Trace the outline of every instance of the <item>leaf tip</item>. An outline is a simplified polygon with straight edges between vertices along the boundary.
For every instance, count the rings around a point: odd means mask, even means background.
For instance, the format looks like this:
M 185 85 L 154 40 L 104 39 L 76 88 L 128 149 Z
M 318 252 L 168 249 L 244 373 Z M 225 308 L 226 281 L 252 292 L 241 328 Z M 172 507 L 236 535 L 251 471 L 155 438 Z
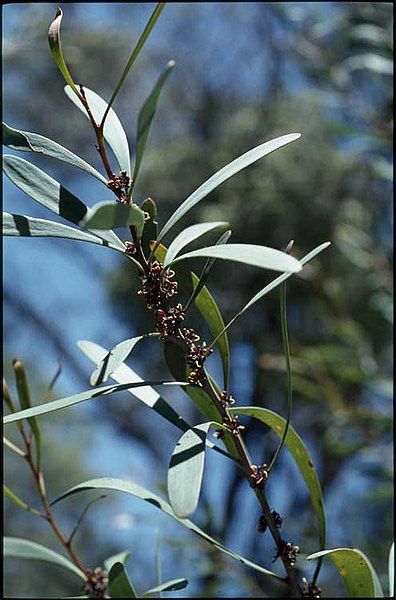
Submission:
M 169 61 L 166 66 L 167 68 L 168 69 L 172 69 L 175 65 L 176 64 L 174 60 L 173 59 Z

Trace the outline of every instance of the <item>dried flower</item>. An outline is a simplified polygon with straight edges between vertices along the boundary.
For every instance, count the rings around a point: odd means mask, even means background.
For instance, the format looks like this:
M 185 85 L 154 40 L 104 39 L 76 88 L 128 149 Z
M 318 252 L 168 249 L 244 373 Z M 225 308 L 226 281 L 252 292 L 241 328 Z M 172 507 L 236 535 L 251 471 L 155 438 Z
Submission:
M 303 576 L 302 583 L 303 581 L 302 589 L 303 595 L 304 597 L 315 598 L 321 598 L 322 591 L 319 587 L 312 583 L 308 582 L 306 578 L 304 577 Z
M 298 553 L 300 552 L 299 546 L 294 545 L 294 541 L 287 542 L 281 539 L 280 547 L 277 548 L 272 562 L 276 562 L 277 558 L 282 557 L 289 565 L 293 566 L 296 562 Z
M 252 471 L 250 477 L 251 483 L 251 487 L 261 487 L 265 482 L 268 478 L 269 473 L 268 472 L 268 466 L 265 462 L 263 465 L 257 466 L 252 464 Z
M 241 431 L 245 429 L 245 426 L 241 425 L 237 416 L 235 417 L 225 416 L 223 419 L 223 424 L 230 432 L 233 436 L 237 436 L 239 435 Z
M 231 406 L 235 403 L 235 399 L 225 390 L 223 390 L 220 396 L 220 402 L 224 408 L 230 407 Z

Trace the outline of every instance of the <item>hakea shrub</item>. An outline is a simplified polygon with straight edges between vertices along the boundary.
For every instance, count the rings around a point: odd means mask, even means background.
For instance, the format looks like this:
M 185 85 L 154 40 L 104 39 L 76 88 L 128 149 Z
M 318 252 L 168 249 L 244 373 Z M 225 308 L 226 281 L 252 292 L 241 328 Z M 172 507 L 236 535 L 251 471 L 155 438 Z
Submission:
M 86 490 L 115 490 L 128 493 L 152 504 L 226 554 L 280 583 L 283 596 L 320 598 L 322 592 L 317 584 L 323 557 L 328 555 L 338 568 L 351 595 L 374 597 L 383 594 L 372 564 L 360 551 L 352 549 L 325 550 L 325 518 L 322 491 L 313 464 L 301 439 L 290 424 L 292 404 L 292 376 L 288 342 L 285 281 L 330 244 L 325 242 L 300 259 L 292 256 L 292 242 L 282 251 L 258 245 L 228 243 L 231 232 L 226 222 L 200 223 L 186 228 L 165 247 L 163 240 L 186 213 L 224 181 L 264 156 L 298 139 L 300 134 L 283 135 L 248 151 L 213 175 L 187 198 L 158 232 L 156 202 L 148 197 L 140 206 L 133 200 L 133 193 L 161 89 L 174 65 L 173 61 L 169 62 L 138 113 L 134 166 L 132 170 L 128 142 L 121 123 L 112 107 L 125 79 L 164 7 L 164 3 L 158 3 L 132 53 L 109 102 L 82 84 L 75 83 L 63 57 L 60 35 L 62 12 L 59 8 L 49 30 L 50 49 L 67 85 L 65 91 L 70 100 L 86 115 L 93 130 L 104 174 L 59 144 L 38 134 L 19 131 L 3 123 L 3 144 L 14 150 L 41 153 L 76 166 L 99 180 L 114 197 L 90 208 L 39 168 L 14 155 L 4 155 L 3 165 L 6 176 L 18 187 L 48 209 L 71 222 L 72 226 L 34 217 L 3 213 L 3 234 L 9 236 L 36 237 L 45 236 L 65 238 L 102 245 L 123 255 L 141 282 L 138 294 L 154 317 L 155 331 L 122 341 L 109 351 L 94 342 L 80 341 L 79 348 L 96 364 L 91 379 L 92 388 L 73 396 L 32 406 L 26 372 L 20 360 L 13 361 L 19 405 L 12 399 L 7 384 L 3 380 L 3 396 L 9 412 L 3 422 L 16 423 L 22 440 L 22 448 L 5 437 L 5 445 L 26 460 L 36 484 L 41 510 L 30 507 L 6 485 L 5 494 L 20 507 L 47 521 L 62 544 L 68 558 L 25 538 L 5 538 L 5 555 L 49 561 L 64 567 L 82 580 L 82 593 L 87 597 L 133 598 L 139 597 L 124 567 L 129 553 L 122 552 L 95 568 L 83 565 L 73 544 L 74 534 L 91 503 L 86 506 L 71 535 L 67 537 L 61 531 L 52 512 L 52 504 Z M 183 433 L 169 462 L 168 481 L 169 502 L 132 482 L 105 477 L 76 484 L 51 503 L 48 499 L 41 464 L 41 443 L 38 416 L 91 399 L 124 390 L 128 391 Z M 281 332 L 286 361 L 288 405 L 286 418 L 266 408 L 240 406 L 229 390 L 229 345 L 227 335 L 228 328 L 258 301 L 275 289 L 279 292 Z M 262 508 L 256 531 L 272 536 L 274 544 L 273 562 L 278 559 L 283 565 L 284 574 L 280 575 L 237 554 L 209 535 L 188 519 L 198 504 L 207 448 L 220 454 L 240 469 Z M 267 503 L 266 486 L 283 445 L 290 452 L 305 482 L 317 520 L 318 548 L 307 559 L 317 561 L 313 574 L 308 578 L 301 575 L 311 564 L 304 559 L 295 569 L 301 548 L 283 532 L 283 518 Z M 234 261 L 282 273 L 250 300 L 226 326 L 206 283 L 216 260 Z M 170 373 L 175 381 L 145 381 L 124 362 L 138 343 L 151 335 L 162 345 Z M 278 434 L 279 442 L 273 458 L 263 465 L 254 465 L 243 439 L 244 424 L 239 420 L 245 416 L 257 419 Z M 194 426 L 187 423 L 152 387 L 181 386 L 202 415 L 204 422 Z M 204 365 L 216 349 L 220 352 L 223 368 L 223 381 L 219 385 L 207 372 Z M 190 323 L 192 306 L 199 311 L 213 336 L 210 344 Z M 144 592 L 144 596 L 185 588 L 188 580 L 181 578 L 164 583 Z M 185 252 L 186 246 L 215 230 L 222 233 L 215 244 Z M 206 258 L 199 276 L 178 264 L 191 258 Z M 113 230 L 129 231 L 125 242 Z M 110 163 L 108 148 L 113 152 L 117 165 Z M 189 295 L 184 305 L 180 298 L 183 291 Z M 111 378 L 115 384 L 96 387 Z M 215 442 L 209 439 L 209 429 L 214 432 Z

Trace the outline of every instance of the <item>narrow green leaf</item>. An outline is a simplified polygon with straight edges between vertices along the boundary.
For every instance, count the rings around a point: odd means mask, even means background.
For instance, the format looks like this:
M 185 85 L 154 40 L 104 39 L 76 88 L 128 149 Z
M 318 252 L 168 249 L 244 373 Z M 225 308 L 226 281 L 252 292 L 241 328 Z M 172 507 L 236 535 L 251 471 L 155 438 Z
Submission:
M 374 598 L 383 597 L 383 592 L 374 568 L 365 554 L 358 549 L 342 548 L 338 548 L 314 553 L 307 557 L 308 560 L 329 556 L 342 576 L 347 589 L 351 597 L 367 598 L 365 597 Z
M 13 366 L 19 402 L 22 409 L 30 409 L 32 405 L 29 386 L 26 375 L 25 368 L 20 360 L 15 359 L 13 362 Z M 35 440 L 36 454 L 36 465 L 39 471 L 40 470 L 41 458 L 41 436 L 39 427 L 36 419 L 32 417 L 27 419 L 31 430 Z
M 120 479 L 112 478 L 101 478 L 83 482 L 69 489 L 55 500 L 52 505 L 67 497 L 86 490 L 99 489 L 113 490 L 126 493 L 141 499 L 153 505 L 175 520 L 189 529 L 208 542 L 217 549 L 237 560 L 246 566 L 250 567 L 264 574 L 274 577 L 279 580 L 284 580 L 280 576 L 258 565 L 227 548 L 198 527 L 194 523 L 187 519 L 181 519 L 175 515 L 170 505 L 160 497 L 146 489 L 131 482 Z
M 198 425 L 183 434 L 176 446 L 172 455 L 169 465 L 167 482 L 168 486 L 168 495 L 171 507 L 176 515 L 181 518 L 187 517 L 193 513 L 197 507 L 201 489 L 204 467 L 206 443 L 209 427 L 213 426 L 217 429 L 223 429 L 222 424 L 210 422 Z
M 221 169 L 205 182 L 183 202 L 167 222 L 159 234 L 158 243 L 182 217 L 194 206 L 222 183 L 232 176 L 259 159 L 287 144 L 294 141 L 299 138 L 301 134 L 297 133 L 282 136 L 258 146 L 242 155 Z
M 191 427 L 152 387 L 146 386 L 147 387 L 130 389 L 126 390 L 174 426 L 183 432 L 189 430 Z M 108 353 L 103 347 L 95 343 L 87 341 L 79 341 L 78 345 L 82 352 L 93 362 L 97 365 L 104 360 Z M 143 382 L 143 379 L 134 371 L 123 362 L 111 375 L 111 378 L 120 383 L 124 384 L 130 381 L 139 382 Z M 223 450 L 214 445 L 211 441 L 207 440 L 207 445 L 223 455 L 226 454 Z
M 394 597 L 394 591 L 395 593 L 394 586 L 394 543 L 392 543 L 389 554 L 388 566 L 389 586 L 389 595 L 390 597 Z
M 172 264 L 177 263 L 188 258 L 208 257 L 212 257 L 217 259 L 228 260 L 267 269 L 279 271 L 298 272 L 302 269 L 301 264 L 294 258 L 285 253 L 275 249 L 264 246 L 247 244 L 226 244 L 222 245 L 217 245 L 199 249 L 187 253 L 175 259 Z
M 162 87 L 174 66 L 174 61 L 170 61 L 156 83 L 153 89 L 145 101 L 139 112 L 138 118 L 136 140 L 136 153 L 134 169 L 130 191 L 131 194 L 136 181 L 141 163 L 143 157 L 148 136 L 154 118 L 159 97 Z
M 57 7 L 54 21 L 50 25 L 48 33 L 48 40 L 51 51 L 56 63 L 66 82 L 72 88 L 74 93 L 79 97 L 79 93 L 75 85 L 64 59 L 61 44 L 61 39 L 60 32 L 63 13 L 59 6 Z
M 50 402 L 11 414 L 4 417 L 3 422 L 5 424 L 45 414 L 71 406 L 87 400 L 105 395 L 138 387 L 161 385 L 168 386 L 179 385 L 183 386 L 188 384 L 184 382 L 164 381 L 149 381 L 147 382 L 133 382 L 117 385 L 106 386 L 89 390 L 75 395 Z
M 141 205 L 141 210 L 146 213 L 145 217 L 146 217 L 142 236 L 141 241 L 142 248 L 145 255 L 147 255 L 151 252 L 150 243 L 155 241 L 157 237 L 158 231 L 158 226 L 157 221 L 154 220 L 157 215 L 157 208 L 155 203 L 153 199 L 147 198 Z
M 167 267 L 173 262 L 182 249 L 192 242 L 209 232 L 215 229 L 228 227 L 230 225 L 225 222 L 212 222 L 210 223 L 202 223 L 190 226 L 183 231 L 173 240 L 168 249 L 165 257 L 164 266 Z
M 132 66 L 139 54 L 151 32 L 166 3 L 164 2 L 158 3 L 151 16 L 145 28 L 132 52 L 130 57 L 118 82 L 109 102 L 108 107 L 101 122 L 102 126 L 110 113 L 111 107 L 123 84 Z
M 16 130 L 3 123 L 3 145 L 15 150 L 24 151 L 31 151 L 44 154 L 70 164 L 83 170 L 92 175 L 102 183 L 107 186 L 107 180 L 92 166 L 72 152 L 52 140 L 38 134 Z
M 2 231 L 4 236 L 32 237 L 51 237 L 71 239 L 79 241 L 83 241 L 111 248 L 118 251 L 123 251 L 118 244 L 116 245 L 100 238 L 95 235 L 52 221 L 22 215 L 6 213 L 2 213 Z
M 61 555 L 48 548 L 34 542 L 22 538 L 12 537 L 4 537 L 4 556 L 26 559 L 37 560 L 54 563 L 67 569 L 85 581 L 85 576 L 73 563 Z
M 171 580 L 155 587 L 145 591 L 142 595 L 142 597 L 147 597 L 153 594 L 170 591 L 175 591 L 183 589 L 188 586 L 188 580 L 184 578 L 177 579 Z
M 288 279 L 294 273 L 286 272 L 279 276 L 263 288 L 256 294 L 251 299 L 229 322 L 216 338 L 213 340 L 212 345 L 217 342 L 218 337 L 224 333 L 235 321 L 247 311 L 257 302 L 267 294 Z M 302 266 L 314 258 L 318 254 L 325 249 L 330 246 L 331 242 L 325 242 L 311 251 L 301 259 L 299 261 Z
M 28 505 L 15 494 L 9 487 L 4 484 L 3 485 L 3 490 L 5 495 L 13 502 L 19 507 L 27 511 L 28 512 L 35 514 L 37 516 L 41 516 L 41 513 Z
M 141 237 L 144 225 L 144 213 L 136 204 L 128 205 L 123 204 L 112 201 L 105 201 L 97 203 L 93 206 L 89 217 L 84 220 L 84 226 L 92 230 L 109 230 L 113 228 L 117 228 L 128 227 L 132 225 L 136 228 L 138 237 Z
M 313 464 L 308 452 L 304 444 L 301 439 L 293 428 L 289 426 L 285 442 L 286 445 L 298 467 L 310 494 L 312 504 L 318 521 L 319 539 L 320 548 L 324 548 L 325 542 L 326 528 L 323 496 L 319 480 Z M 251 416 L 263 422 L 268 426 L 281 438 L 286 426 L 286 420 L 279 415 L 267 409 L 258 407 L 237 407 L 229 409 L 229 413 Z
M 104 566 L 106 571 L 110 571 L 111 567 L 116 563 L 118 562 L 124 565 L 125 565 L 131 554 L 132 553 L 128 551 L 124 551 L 114 555 L 113 555 L 108 558 L 104 561 Z
M 3 156 L 3 169 L 8 178 L 20 189 L 31 197 L 36 201 L 56 214 L 69 221 L 80 226 L 84 223 L 84 219 L 89 218 L 91 211 L 85 204 L 55 180 L 49 176 L 42 170 L 26 161 L 18 157 L 9 155 Z M 102 231 L 95 235 L 117 246 L 124 251 L 125 246 L 113 231 Z
M 112 108 L 110 109 L 104 126 L 103 133 L 105 139 L 114 153 L 116 159 L 121 170 L 126 170 L 129 177 L 131 172 L 129 147 L 126 134 L 118 117 Z M 100 96 L 88 88 L 84 86 L 84 93 L 93 117 L 98 125 L 102 120 L 108 105 Z M 89 118 L 85 107 L 82 101 L 74 94 L 69 86 L 65 86 L 64 90 L 69 99 Z
M 90 380 L 91 385 L 95 386 L 107 381 L 111 374 L 119 368 L 119 367 L 130 354 L 138 342 L 151 335 L 157 335 L 155 334 L 147 334 L 137 337 L 128 339 L 121 342 L 112 348 L 102 361 L 98 364 L 95 370 L 92 374 Z
M 109 592 L 111 598 L 139 598 L 130 580 L 123 564 L 119 562 L 115 562 L 112 566 L 109 572 Z

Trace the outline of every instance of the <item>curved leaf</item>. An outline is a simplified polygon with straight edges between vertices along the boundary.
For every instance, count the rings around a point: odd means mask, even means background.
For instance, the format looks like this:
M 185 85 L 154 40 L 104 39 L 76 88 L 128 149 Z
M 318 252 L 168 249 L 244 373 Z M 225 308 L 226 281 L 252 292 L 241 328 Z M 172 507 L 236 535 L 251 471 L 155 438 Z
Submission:
M 102 183 L 107 186 L 107 180 L 92 166 L 72 152 L 50 139 L 38 134 L 16 130 L 3 123 L 3 145 L 15 150 L 24 151 L 31 151 L 44 154 L 73 165 L 87 172 L 92 175 Z
M 294 429 L 289 425 L 285 443 L 297 465 L 310 493 L 312 505 L 315 511 L 318 523 L 320 548 L 324 548 L 325 543 L 326 528 L 323 496 L 319 480 L 308 452 L 303 442 Z M 279 415 L 267 409 L 258 407 L 238 407 L 229 409 L 229 413 L 251 416 L 261 421 L 271 428 L 281 439 L 286 425 L 286 420 Z
M 258 146 L 242 155 L 221 169 L 205 182 L 182 203 L 167 222 L 161 231 L 158 237 L 158 243 L 179 220 L 194 206 L 201 200 L 222 183 L 238 172 L 266 155 L 287 144 L 299 138 L 301 134 L 297 133 L 282 136 Z
M 248 244 L 227 244 L 222 245 L 217 245 L 199 249 L 187 253 L 174 259 L 172 265 L 188 258 L 209 257 L 225 260 L 229 260 L 262 268 L 274 270 L 278 271 L 299 272 L 302 267 L 298 260 L 285 253 L 275 249 L 264 246 Z
M 144 213 L 136 204 L 128 205 L 119 203 L 112 201 L 104 201 L 96 204 L 92 207 L 90 214 L 84 221 L 84 226 L 92 230 L 108 230 L 114 228 L 128 227 L 132 225 L 136 228 L 138 237 L 141 237 L 144 225 Z
M 169 61 L 165 69 L 159 78 L 153 89 L 145 101 L 139 112 L 138 118 L 136 140 L 136 153 L 135 162 L 130 191 L 131 194 L 136 181 L 141 163 L 143 157 L 148 136 L 155 113 L 159 97 L 162 87 L 175 64 L 174 61 Z
M 171 264 L 182 249 L 192 242 L 209 232 L 215 229 L 228 227 L 230 225 L 225 222 L 213 222 L 209 223 L 201 223 L 188 227 L 178 235 L 176 237 L 172 242 L 167 250 L 164 262 L 164 266 L 166 267 Z
M 161 385 L 169 386 L 178 385 L 184 386 L 189 384 L 184 382 L 164 381 L 150 381 L 146 382 L 133 382 L 117 385 L 106 386 L 89 390 L 72 396 L 56 400 L 48 403 L 10 414 L 3 418 L 3 423 L 5 424 L 45 414 L 71 406 L 90 399 L 105 395 L 138 387 Z
M 342 548 L 327 550 L 315 553 L 307 557 L 308 560 L 329 556 L 342 576 L 348 591 L 351 597 L 364 597 L 374 598 L 383 597 L 383 592 L 374 568 L 365 554 L 358 549 Z
M 121 564 L 125 564 L 129 558 L 131 554 L 132 553 L 128 551 L 124 551 L 114 555 L 113 555 L 107 558 L 104 562 L 104 566 L 106 571 L 110 571 L 111 568 L 115 563 L 120 562 Z
M 188 584 L 188 580 L 184 578 L 177 579 L 171 580 L 155 587 L 145 591 L 142 595 L 142 597 L 146 597 L 154 594 L 169 591 L 174 591 L 184 589 Z
M 112 348 L 108 354 L 101 360 L 92 374 L 90 380 L 91 385 L 95 386 L 107 381 L 110 375 L 119 368 L 124 361 L 130 354 L 137 343 L 143 339 L 151 335 L 156 335 L 154 334 L 147 334 L 137 337 L 128 339 L 121 342 Z
M 103 134 L 107 142 L 113 151 L 121 171 L 125 169 L 130 177 L 131 172 L 129 146 L 126 135 L 119 119 L 113 109 L 110 108 L 104 125 Z M 84 86 L 84 93 L 94 119 L 98 125 L 102 120 L 108 105 L 99 95 Z M 66 86 L 64 90 L 69 99 L 89 118 L 83 103 L 72 91 L 70 87 Z
M 3 227 L 2 231 L 4 236 L 32 237 L 52 237 L 70 239 L 92 243 L 100 245 L 114 249 L 118 251 L 122 251 L 119 245 L 112 244 L 92 234 L 52 221 L 22 215 L 7 213 L 2 214 Z
M 30 409 L 32 405 L 31 400 L 30 390 L 24 366 L 20 360 L 15 359 L 13 362 L 13 366 L 19 403 L 22 409 Z M 41 456 L 41 435 L 38 423 L 34 416 L 27 419 L 35 441 L 36 455 L 36 465 L 39 471 L 40 470 Z
M 61 46 L 60 30 L 63 13 L 59 6 L 56 8 L 56 13 L 54 21 L 50 25 L 48 33 L 48 40 L 51 51 L 57 65 L 65 80 L 72 89 L 75 94 L 79 97 L 79 93 L 75 85 L 64 59 Z
M 37 560 L 54 563 L 67 569 L 85 581 L 85 576 L 73 563 L 61 555 L 46 547 L 26 539 L 14 537 L 4 537 L 4 556 L 17 558 Z
M 28 505 L 15 494 L 9 487 L 4 484 L 3 485 L 3 490 L 5 495 L 13 502 L 18 506 L 26 511 L 34 514 L 37 516 L 41 516 L 41 513 Z
M 89 218 L 91 211 L 85 204 L 55 180 L 40 169 L 21 158 L 9 155 L 3 156 L 3 169 L 8 178 L 20 189 L 39 203 L 47 208 L 56 214 L 69 221 L 80 226 L 84 223 L 84 219 Z M 113 231 L 105 231 L 95 235 L 117 246 L 124 251 L 125 246 Z
M 109 592 L 111 598 L 139 598 L 129 578 L 124 566 L 121 562 L 115 562 L 112 566 L 109 572 L 108 579 L 109 577 Z
M 152 387 L 146 386 L 147 387 L 130 389 L 126 390 L 141 401 L 147 406 L 152 409 L 171 424 L 183 432 L 189 430 L 191 427 Z M 97 365 L 105 359 L 109 352 L 102 347 L 95 343 L 87 341 L 79 341 L 78 345 L 82 352 L 92 361 Z M 118 382 L 124 384 L 130 381 L 139 382 L 143 382 L 142 378 L 123 362 L 111 375 L 111 378 Z M 207 440 L 207 446 L 223 454 L 227 454 L 221 449 L 214 445 L 211 441 Z
M 222 552 L 241 562 L 241 563 L 262 573 L 277 578 L 275 579 L 284 580 L 280 576 L 258 565 L 227 548 L 198 527 L 194 523 L 187 519 L 181 519 L 175 515 L 170 505 L 160 497 L 146 489 L 131 482 L 115 478 L 100 478 L 86 481 L 71 488 L 64 493 L 55 500 L 52 505 L 67 497 L 83 491 L 94 489 L 105 489 L 123 492 L 139 498 L 155 506 L 172 518 L 192 531 L 208 542 Z

